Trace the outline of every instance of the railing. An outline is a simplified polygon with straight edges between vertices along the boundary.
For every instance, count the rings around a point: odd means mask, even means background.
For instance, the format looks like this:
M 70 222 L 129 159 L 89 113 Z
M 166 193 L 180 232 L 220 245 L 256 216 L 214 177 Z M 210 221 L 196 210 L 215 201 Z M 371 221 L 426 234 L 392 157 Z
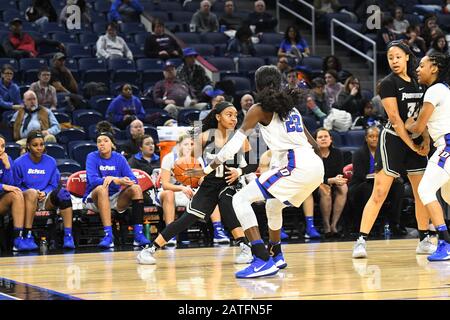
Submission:
M 278 23 L 278 33 L 280 30 L 279 31 L 280 21 L 280 9 L 282 9 L 290 13 L 310 26 L 311 26 L 312 32 L 311 50 L 312 54 L 314 54 L 316 50 L 316 43 L 315 20 L 315 7 L 310 4 L 302 0 L 296 0 L 298 3 L 303 5 L 311 10 L 311 20 L 301 15 L 285 5 L 281 3 L 280 4 L 280 0 L 277 0 L 276 12 L 276 16 Z
M 356 53 L 368 61 L 373 63 L 373 91 L 374 95 L 376 94 L 377 72 L 377 53 L 376 42 L 366 36 L 355 30 L 349 27 L 343 23 L 336 19 L 332 19 L 330 27 L 331 41 L 331 54 L 335 56 L 335 41 Z M 359 37 L 363 40 L 369 42 L 373 47 L 373 57 L 371 57 L 357 49 L 353 46 L 335 36 L 335 24 L 336 24 Z

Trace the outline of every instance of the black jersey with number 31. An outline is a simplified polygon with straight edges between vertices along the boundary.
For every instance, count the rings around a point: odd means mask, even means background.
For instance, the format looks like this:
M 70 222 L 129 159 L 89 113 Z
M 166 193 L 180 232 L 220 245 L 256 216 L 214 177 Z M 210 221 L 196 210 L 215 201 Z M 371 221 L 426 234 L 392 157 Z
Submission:
M 383 79 L 380 85 L 380 98 L 382 99 L 390 97 L 395 97 L 397 101 L 399 115 L 404 122 L 410 117 L 417 118 L 421 105 L 424 92 L 423 88 L 419 85 L 417 81 L 411 78 L 410 83 L 393 73 L 392 73 Z M 390 121 L 386 124 L 386 128 L 394 130 Z

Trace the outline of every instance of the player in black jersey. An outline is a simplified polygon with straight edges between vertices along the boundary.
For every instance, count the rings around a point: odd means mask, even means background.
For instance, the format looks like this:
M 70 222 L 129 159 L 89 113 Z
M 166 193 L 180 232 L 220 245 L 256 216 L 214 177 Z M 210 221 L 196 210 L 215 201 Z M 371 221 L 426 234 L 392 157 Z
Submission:
M 416 216 L 420 237 L 420 241 L 416 250 L 417 254 L 431 254 L 436 250 L 436 246 L 431 242 L 428 233 L 429 215 L 418 195 L 418 186 L 423 176 L 427 163 L 427 155 L 430 149 L 430 138 L 427 131 L 421 136 L 414 136 L 405 129 L 405 121 L 410 117 L 416 118 L 418 115 L 424 90 L 419 86 L 415 70 L 417 63 L 414 55 L 406 44 L 401 41 L 393 41 L 388 45 L 387 58 L 392 72 L 380 82 L 379 91 L 383 106 L 388 116 L 389 120 L 385 127 L 381 132 L 375 156 L 375 168 L 376 172 L 374 186 L 371 196 L 364 209 L 360 229 L 360 233 L 353 250 L 353 258 L 367 258 L 366 239 L 388 194 L 393 181 L 402 174 L 406 173 L 413 189 Z
M 237 191 L 238 179 L 242 174 L 246 174 L 256 170 L 256 165 L 248 165 L 246 159 L 251 146 L 246 140 L 241 148 L 245 154 L 238 155 L 206 176 L 189 204 L 185 213 L 178 219 L 170 224 L 160 233 L 151 246 L 141 251 L 137 257 L 138 263 L 143 264 L 155 264 L 153 254 L 169 240 L 177 234 L 193 225 L 198 219 L 206 220 L 213 212 L 218 204 L 224 224 L 228 227 L 239 246 L 241 251 L 234 262 L 239 263 L 250 263 L 252 259 L 251 250 L 233 208 L 232 201 L 233 196 Z M 214 108 L 203 121 L 202 132 L 199 137 L 195 139 L 194 149 L 203 148 L 206 161 L 215 156 L 215 150 L 221 148 L 230 138 L 235 129 L 237 122 L 237 110 L 231 102 L 223 101 Z

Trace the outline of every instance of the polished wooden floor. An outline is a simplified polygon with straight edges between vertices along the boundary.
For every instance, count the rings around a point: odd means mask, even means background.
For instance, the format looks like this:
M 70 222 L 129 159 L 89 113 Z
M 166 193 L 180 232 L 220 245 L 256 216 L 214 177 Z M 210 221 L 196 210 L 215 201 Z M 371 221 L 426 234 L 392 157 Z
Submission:
M 248 280 L 236 280 L 233 273 L 244 266 L 232 264 L 238 247 L 222 247 L 190 249 L 162 250 L 157 253 L 157 265 L 151 266 L 138 265 L 135 260 L 137 252 L 113 252 L 36 256 L 21 256 L 0 258 L 0 277 L 20 283 L 51 290 L 82 299 L 209 299 L 372 299 L 450 299 L 450 262 L 428 263 L 425 256 L 416 256 L 415 251 L 418 239 L 407 239 L 403 240 L 368 241 L 369 259 L 355 260 L 351 258 L 353 242 L 340 242 L 289 244 L 283 247 L 288 267 L 271 278 Z M 20 298 L 20 294 L 12 292 L 11 297 Z

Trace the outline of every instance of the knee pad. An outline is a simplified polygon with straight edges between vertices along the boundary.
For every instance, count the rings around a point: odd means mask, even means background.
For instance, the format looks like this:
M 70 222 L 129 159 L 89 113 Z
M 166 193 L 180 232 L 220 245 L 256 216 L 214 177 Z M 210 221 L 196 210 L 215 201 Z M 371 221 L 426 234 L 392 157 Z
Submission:
M 437 201 L 436 193 L 435 190 L 426 184 L 421 182 L 419 185 L 418 189 L 418 193 L 421 200 L 424 205 L 426 205 L 434 201 Z
M 50 199 L 53 204 L 57 207 L 62 210 L 72 207 L 71 195 L 70 194 L 66 189 L 60 186 L 58 186 L 58 188 L 52 191 L 50 195 Z
M 233 197 L 232 202 L 233 208 L 236 214 L 237 219 L 238 219 L 240 224 L 245 231 L 250 228 L 258 225 L 257 219 L 252 207 L 251 203 L 245 195 L 245 192 L 240 191 L 236 193 Z
M 272 230 L 277 230 L 281 229 L 282 225 L 282 210 L 286 205 L 283 204 L 283 203 L 276 199 L 268 199 L 266 203 L 266 213 L 268 221 L 268 227 Z

